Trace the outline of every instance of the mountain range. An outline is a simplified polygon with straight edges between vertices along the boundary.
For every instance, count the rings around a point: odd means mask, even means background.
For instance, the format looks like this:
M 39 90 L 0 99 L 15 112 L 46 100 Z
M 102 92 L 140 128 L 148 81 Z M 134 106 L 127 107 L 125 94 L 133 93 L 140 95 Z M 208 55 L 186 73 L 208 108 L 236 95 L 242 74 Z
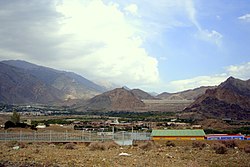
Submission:
M 195 100 L 200 96 L 204 94 L 207 89 L 212 89 L 216 87 L 214 86 L 204 86 L 197 88 L 184 91 L 175 93 L 172 93 L 164 92 L 156 96 L 156 98 L 170 100 Z
M 17 60 L 0 61 L 0 103 L 9 104 L 36 104 L 59 105 L 71 105 L 78 111 L 94 110 L 103 111 L 158 111 L 160 107 L 160 111 L 168 111 L 164 108 L 171 106 L 171 111 L 174 112 L 177 105 L 184 104 L 183 107 L 179 107 L 178 111 L 184 109 L 183 112 L 194 117 L 217 118 L 250 119 L 250 80 L 245 81 L 231 77 L 229 78 L 218 86 L 210 87 L 200 87 L 195 89 L 174 93 L 169 93 L 165 92 L 155 96 L 153 96 L 143 90 L 137 89 L 130 89 L 125 86 L 122 88 L 117 88 L 109 91 L 103 86 L 95 83 L 75 73 L 63 71 L 37 65 L 28 62 Z
M 105 88 L 79 75 L 72 72 L 68 72 L 56 70 L 51 68 L 40 66 L 23 61 L 18 60 L 0 61 L 1 70 L 0 75 L 0 102 L 5 103 L 18 104 L 27 103 L 50 104 L 64 102 L 62 101 L 73 99 L 88 99 L 106 91 Z
M 222 83 L 217 87 L 213 89 L 207 89 L 205 93 L 199 97 L 188 107 L 183 111 L 188 112 L 194 112 L 196 115 L 199 114 L 206 117 L 219 118 L 228 118 L 241 119 L 245 119 L 249 120 L 250 118 L 250 80 L 245 81 L 231 77 L 229 77 L 226 81 Z

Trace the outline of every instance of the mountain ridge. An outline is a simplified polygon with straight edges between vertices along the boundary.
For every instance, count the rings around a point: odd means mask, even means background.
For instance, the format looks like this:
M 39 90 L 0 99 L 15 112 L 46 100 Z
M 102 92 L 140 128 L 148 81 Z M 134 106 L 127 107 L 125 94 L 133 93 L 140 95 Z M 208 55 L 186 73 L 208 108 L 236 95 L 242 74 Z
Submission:
M 79 104 L 81 105 L 77 107 L 78 112 L 79 111 L 88 110 L 96 111 L 94 110 L 109 111 L 129 111 L 136 110 L 142 107 L 145 107 L 145 105 L 142 100 L 141 100 L 130 90 L 128 90 L 124 88 L 117 88 L 115 89 L 96 96 L 87 101 L 83 104 Z
M 229 77 L 226 81 L 221 83 L 218 87 L 214 89 L 210 89 L 206 90 L 205 94 L 204 94 L 198 98 L 188 107 L 183 111 L 185 111 L 198 113 L 207 117 L 225 118 L 244 119 L 250 119 L 250 80 L 243 81 L 243 80 L 232 78 L 234 77 Z
M 102 93 L 106 91 L 105 88 L 104 88 L 81 76 L 72 72 L 60 71 L 52 68 L 36 65 L 25 61 L 17 60 L 10 60 L 6 61 L 1 61 L 5 64 L 6 64 L 23 69 L 28 73 L 34 76 L 35 76 L 43 82 L 63 92 L 65 100 L 70 99 L 87 99 L 92 97 L 98 94 Z

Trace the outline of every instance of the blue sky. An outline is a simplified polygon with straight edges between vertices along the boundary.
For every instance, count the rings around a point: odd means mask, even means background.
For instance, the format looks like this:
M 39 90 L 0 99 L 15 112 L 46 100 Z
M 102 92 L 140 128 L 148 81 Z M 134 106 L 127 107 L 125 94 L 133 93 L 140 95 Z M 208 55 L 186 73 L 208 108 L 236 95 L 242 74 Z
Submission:
M 246 80 L 250 78 L 250 0 L 159 0 L 155 1 L 147 0 L 137 1 L 129 0 L 125 1 L 121 0 L 53 0 L 34 1 L 20 0 L 5 1 L 0 0 L 0 38 L 0 60 L 19 59 L 59 69 L 75 72 L 93 81 L 107 85 L 111 83 L 121 86 L 125 85 L 132 88 L 139 88 L 149 91 L 161 92 L 165 91 L 175 92 L 202 86 L 217 85 L 230 76 Z

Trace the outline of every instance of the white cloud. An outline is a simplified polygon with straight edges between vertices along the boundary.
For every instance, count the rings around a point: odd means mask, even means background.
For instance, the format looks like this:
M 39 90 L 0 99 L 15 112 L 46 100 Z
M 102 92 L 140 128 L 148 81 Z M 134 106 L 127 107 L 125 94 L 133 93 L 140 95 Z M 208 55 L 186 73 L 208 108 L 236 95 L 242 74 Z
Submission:
M 87 74 L 91 79 L 100 78 L 110 80 L 119 84 L 135 85 L 139 85 L 144 83 L 151 84 L 157 83 L 159 81 L 159 77 L 157 64 L 158 64 L 157 60 L 148 54 L 146 50 L 142 47 L 143 41 L 137 28 L 133 26 L 123 13 L 119 10 L 118 5 L 113 3 L 105 4 L 101 1 L 97 0 L 98 1 L 91 1 L 87 3 L 73 3 L 70 1 L 64 1 L 65 3 L 58 7 L 58 11 L 62 13 L 67 19 L 63 22 L 63 26 L 60 32 L 65 35 L 70 34 L 69 40 L 60 46 L 64 50 L 64 54 L 74 55 L 70 60 L 68 59 L 60 60 L 62 61 L 58 64 L 66 66 L 72 70 Z M 131 12 L 136 12 L 134 4 L 131 8 Z M 90 50 L 85 54 L 84 49 Z M 87 46 L 92 46 L 91 49 L 85 47 Z
M 228 75 L 238 78 L 243 79 L 245 80 L 250 79 L 250 62 L 245 63 L 240 65 L 233 65 L 226 67 L 226 72 L 227 70 Z
M 224 73 L 220 74 L 217 74 L 209 76 L 199 76 L 192 78 L 181 80 L 171 81 L 168 85 L 167 83 L 167 88 L 174 92 L 183 91 L 183 90 L 192 89 L 202 86 L 213 86 L 218 85 L 222 82 L 226 80 L 228 77 L 233 76 L 233 77 L 241 79 L 246 80 L 250 79 L 250 62 L 249 62 L 239 65 L 233 65 L 226 67 Z
M 196 13 L 197 13 L 193 2 L 192 0 L 188 0 L 186 1 L 185 2 L 185 7 L 188 14 L 188 16 L 191 22 L 195 25 L 198 30 L 197 34 L 196 35 L 198 38 L 199 39 L 209 42 L 210 42 L 218 46 L 220 46 L 222 42 L 223 35 L 215 30 L 210 30 L 212 31 L 202 28 L 202 27 L 198 21 L 196 17 Z
M 0 30 L 0 59 L 22 59 L 47 66 L 76 72 L 92 80 L 107 80 L 118 84 L 131 86 L 136 85 L 153 85 L 159 82 L 158 64 L 157 59 L 147 53 L 146 49 L 143 46 L 144 41 L 141 35 L 141 30 L 132 23 L 133 21 L 119 5 L 115 3 L 105 3 L 100 0 L 80 1 L 82 0 L 62 0 L 57 3 L 57 1 L 46 0 L 42 1 L 34 1 L 27 3 L 23 0 L 5 1 L 0 4 L 0 19 L 1 23 Z M 137 7 L 133 4 L 127 9 L 134 14 L 137 14 Z M 5 18 L 8 14 L 8 19 Z
M 127 6 L 124 8 L 125 11 L 133 15 L 138 16 L 138 8 L 136 4 L 131 4 Z
M 192 78 L 188 79 L 180 80 L 173 81 L 168 84 L 168 86 L 171 90 L 175 92 L 182 91 L 190 89 L 193 89 L 202 86 L 213 86 L 218 85 L 222 82 L 225 81 L 228 76 L 225 74 L 219 74 L 221 75 L 205 76 L 199 76 Z
M 214 30 L 211 31 L 207 30 L 200 30 L 197 34 L 197 38 L 198 38 L 205 41 L 210 42 L 218 46 L 220 46 L 222 41 L 223 35 L 218 32 Z
M 245 15 L 238 17 L 238 19 L 243 21 L 250 22 L 250 14 L 245 14 Z

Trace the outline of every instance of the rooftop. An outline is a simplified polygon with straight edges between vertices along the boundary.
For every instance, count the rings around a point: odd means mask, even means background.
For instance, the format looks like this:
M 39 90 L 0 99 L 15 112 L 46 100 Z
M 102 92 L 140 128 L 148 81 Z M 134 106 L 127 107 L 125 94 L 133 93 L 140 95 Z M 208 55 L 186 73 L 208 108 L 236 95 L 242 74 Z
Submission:
M 151 136 L 205 136 L 205 132 L 203 130 L 199 129 L 200 130 L 194 130 L 189 129 L 185 130 L 153 130 L 151 134 Z

